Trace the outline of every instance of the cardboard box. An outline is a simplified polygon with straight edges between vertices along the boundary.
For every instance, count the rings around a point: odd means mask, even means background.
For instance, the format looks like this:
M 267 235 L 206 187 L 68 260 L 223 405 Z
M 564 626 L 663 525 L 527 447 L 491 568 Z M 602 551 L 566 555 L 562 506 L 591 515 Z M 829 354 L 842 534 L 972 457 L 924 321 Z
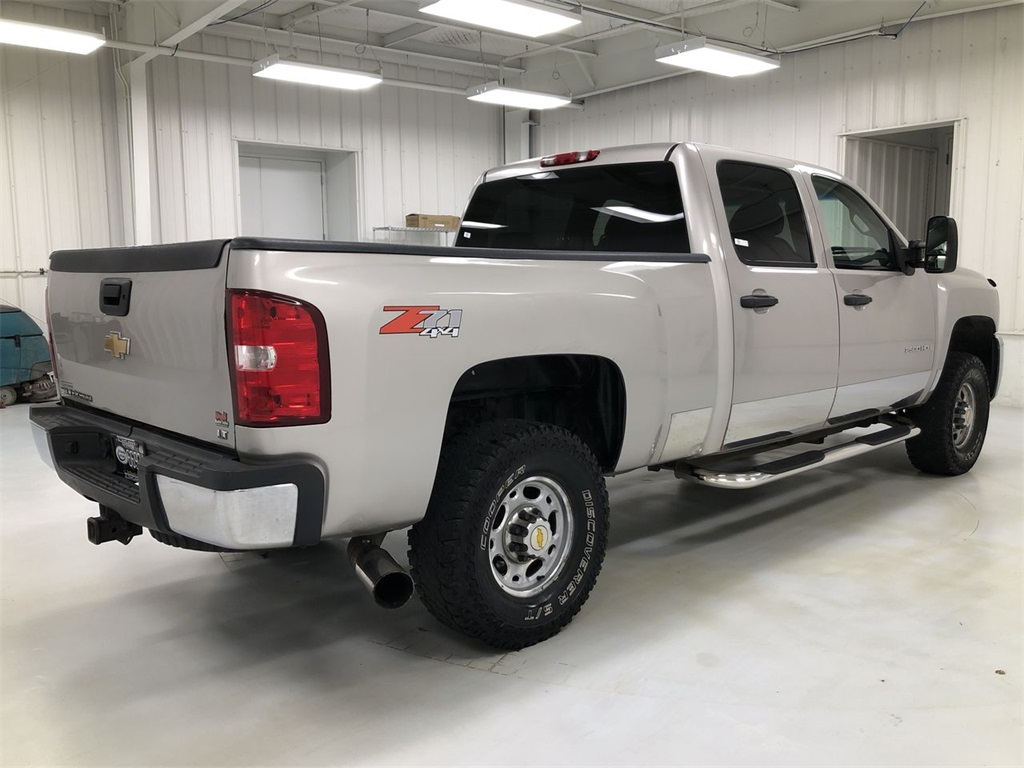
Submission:
M 405 226 L 409 227 L 432 228 L 457 229 L 460 224 L 460 217 L 449 215 L 419 214 L 408 214 L 405 219 Z

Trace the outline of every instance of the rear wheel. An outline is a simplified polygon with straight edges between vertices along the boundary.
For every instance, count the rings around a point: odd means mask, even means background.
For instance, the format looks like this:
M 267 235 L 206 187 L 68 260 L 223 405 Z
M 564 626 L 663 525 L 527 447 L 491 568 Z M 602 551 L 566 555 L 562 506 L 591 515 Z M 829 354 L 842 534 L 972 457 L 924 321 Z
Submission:
M 974 355 L 960 352 L 951 352 L 936 389 L 926 404 L 907 413 L 921 430 L 921 434 L 906 443 L 908 456 L 912 464 L 921 471 L 941 475 L 958 475 L 969 471 L 978 459 L 985 439 L 989 414 L 990 392 L 986 370 L 980 359 Z
M 508 420 L 477 426 L 453 439 L 444 448 L 427 514 L 409 532 L 410 562 L 419 595 L 430 612 L 446 626 L 497 648 L 518 649 L 548 639 L 567 625 L 586 601 L 601 568 L 608 532 L 608 500 L 603 478 L 593 453 L 572 433 L 550 425 Z

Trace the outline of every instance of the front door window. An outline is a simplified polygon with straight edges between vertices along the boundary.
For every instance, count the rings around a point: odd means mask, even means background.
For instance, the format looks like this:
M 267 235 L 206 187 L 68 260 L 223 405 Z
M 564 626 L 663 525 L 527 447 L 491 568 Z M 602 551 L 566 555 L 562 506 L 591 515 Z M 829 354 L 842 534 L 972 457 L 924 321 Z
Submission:
M 833 257 L 835 267 L 840 269 L 897 270 L 890 230 L 869 204 L 854 190 L 836 180 L 821 176 L 813 176 L 813 184 L 823 217 L 823 224 Z

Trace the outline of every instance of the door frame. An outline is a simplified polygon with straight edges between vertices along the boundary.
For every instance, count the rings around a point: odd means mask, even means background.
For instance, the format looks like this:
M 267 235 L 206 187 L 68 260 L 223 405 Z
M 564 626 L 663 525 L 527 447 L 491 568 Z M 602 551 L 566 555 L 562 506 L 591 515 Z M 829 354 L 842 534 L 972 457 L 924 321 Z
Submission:
M 959 221 L 963 217 L 964 171 L 966 160 L 967 117 L 961 117 L 953 119 L 907 124 L 853 131 L 848 131 L 838 134 L 838 171 L 845 176 L 847 148 L 847 139 L 852 138 L 856 139 L 875 138 L 879 136 L 949 127 L 953 127 L 953 144 L 949 211 L 951 216 Z
M 245 158 L 259 161 L 262 165 L 262 160 L 285 160 L 304 163 L 315 164 L 319 167 L 320 176 L 321 228 L 321 238 L 326 240 L 328 227 L 327 215 L 328 211 L 326 190 L 327 186 L 325 162 L 322 157 L 312 156 L 304 156 L 273 154 L 275 155 L 251 153 L 240 149 L 237 164 L 239 175 L 241 171 L 241 160 Z M 242 204 L 241 185 L 239 185 L 238 194 L 238 218 L 241 223 L 242 212 Z M 240 222 L 238 231 L 242 231 Z M 262 169 L 261 171 L 261 185 L 262 183 Z
M 240 157 L 252 157 L 310 161 L 318 161 L 321 165 L 323 219 L 325 228 L 329 229 L 329 216 L 327 196 L 328 178 L 327 179 L 329 155 L 344 154 L 353 155 L 355 175 L 353 182 L 357 236 L 360 241 L 367 240 L 364 228 L 364 209 L 362 154 L 359 150 L 343 147 L 327 147 L 307 146 L 233 138 L 233 179 L 235 194 L 235 232 L 241 232 L 241 202 Z

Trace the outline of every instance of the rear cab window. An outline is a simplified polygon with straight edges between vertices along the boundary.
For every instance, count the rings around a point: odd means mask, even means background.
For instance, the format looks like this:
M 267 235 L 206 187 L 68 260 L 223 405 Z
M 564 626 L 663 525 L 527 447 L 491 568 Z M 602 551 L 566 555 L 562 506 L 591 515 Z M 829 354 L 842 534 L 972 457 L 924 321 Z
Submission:
M 456 246 L 510 249 L 670 253 L 690 253 L 690 245 L 676 168 L 670 161 L 545 169 L 534 173 L 484 183 L 477 187 L 470 202 L 456 240 Z

